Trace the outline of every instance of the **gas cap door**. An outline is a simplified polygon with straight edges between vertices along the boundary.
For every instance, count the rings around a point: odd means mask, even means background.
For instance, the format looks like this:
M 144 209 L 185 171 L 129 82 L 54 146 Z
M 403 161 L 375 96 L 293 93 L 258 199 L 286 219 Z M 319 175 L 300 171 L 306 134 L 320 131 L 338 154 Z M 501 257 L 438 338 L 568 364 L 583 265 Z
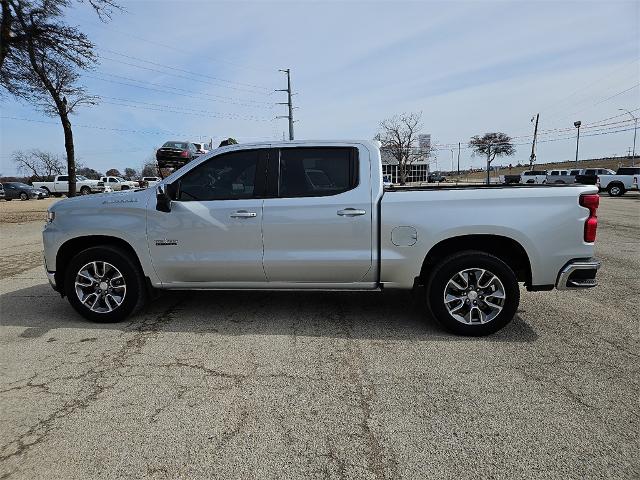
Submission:
M 394 245 L 399 246 L 413 246 L 417 241 L 418 236 L 417 232 L 415 228 L 411 226 L 398 226 L 393 229 L 391 233 L 391 240 Z

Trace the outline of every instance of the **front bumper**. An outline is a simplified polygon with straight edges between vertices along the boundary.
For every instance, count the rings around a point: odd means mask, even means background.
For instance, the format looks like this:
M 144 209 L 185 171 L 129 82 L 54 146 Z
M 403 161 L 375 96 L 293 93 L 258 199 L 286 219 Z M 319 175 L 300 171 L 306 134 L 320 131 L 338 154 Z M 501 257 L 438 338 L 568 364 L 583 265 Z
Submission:
M 596 274 L 602 263 L 597 258 L 590 258 L 588 259 L 579 259 L 568 262 L 561 270 L 558 275 L 556 286 L 557 290 L 563 290 L 587 288 L 591 288 L 597 286 Z

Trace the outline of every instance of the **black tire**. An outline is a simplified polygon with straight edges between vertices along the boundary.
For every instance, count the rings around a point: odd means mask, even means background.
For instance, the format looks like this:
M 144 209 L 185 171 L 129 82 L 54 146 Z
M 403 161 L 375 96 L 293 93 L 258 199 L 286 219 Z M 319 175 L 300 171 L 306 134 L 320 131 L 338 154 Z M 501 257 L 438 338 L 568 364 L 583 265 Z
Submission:
M 129 190 L 129 186 L 125 185 L 124 184 L 121 188 L 121 190 Z
M 609 196 L 615 197 L 624 195 L 625 191 L 625 189 L 623 185 L 619 183 L 613 183 L 608 186 L 607 189 Z
M 70 303 L 76 311 L 88 320 L 101 323 L 119 322 L 134 314 L 145 305 L 147 294 L 143 274 L 137 262 L 125 251 L 117 247 L 105 245 L 86 249 L 74 256 L 67 267 L 65 274 L 65 292 Z M 81 301 L 75 287 L 76 277 L 82 268 L 92 262 L 107 262 L 117 269 L 121 274 L 126 286 L 126 290 L 121 304 L 109 312 L 101 312 L 93 311 Z
M 87 195 L 91 194 L 91 188 L 87 186 L 82 186 L 80 190 L 81 195 Z
M 7 201 L 11 201 L 13 199 L 11 198 L 5 197 L 6 202 Z
M 487 253 L 471 250 L 458 253 L 446 258 L 434 267 L 426 283 L 426 291 L 429 308 L 435 319 L 448 330 L 456 334 L 468 336 L 482 336 L 491 334 L 501 329 L 513 319 L 519 305 L 520 293 L 517 279 L 512 269 L 500 259 Z M 485 270 L 497 278 L 504 294 L 504 300 L 492 297 L 492 302 L 501 303 L 501 310 L 493 309 L 483 302 L 485 297 L 490 298 L 494 294 L 486 295 L 493 288 L 493 284 L 484 289 L 473 287 L 472 275 L 467 274 L 469 291 L 459 303 L 448 302 L 454 310 L 463 303 L 468 304 L 461 307 L 463 312 L 471 307 L 477 310 L 485 308 L 493 312 L 498 311 L 494 318 L 490 319 L 485 323 L 473 322 L 473 316 L 478 315 L 470 312 L 468 324 L 456 319 L 449 311 L 445 303 L 445 291 L 450 292 L 450 281 L 455 278 L 459 280 L 458 273 L 474 269 Z M 473 300 L 480 303 L 472 307 Z M 483 284 L 488 277 L 482 277 Z
M 19 195 L 19 197 L 21 201 L 25 201 L 29 199 L 29 197 L 27 193 L 25 192 L 21 192 Z

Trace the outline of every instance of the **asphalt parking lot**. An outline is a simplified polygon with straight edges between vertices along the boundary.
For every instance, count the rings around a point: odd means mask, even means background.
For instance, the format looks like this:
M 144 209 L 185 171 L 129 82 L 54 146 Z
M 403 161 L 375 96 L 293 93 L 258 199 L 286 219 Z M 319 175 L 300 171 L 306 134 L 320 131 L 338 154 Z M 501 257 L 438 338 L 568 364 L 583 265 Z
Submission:
M 130 322 L 112 325 L 88 324 L 47 285 L 41 262 L 40 230 L 43 222 L 37 212 L 24 218 L 0 209 L 0 478 L 189 478 L 288 478 L 420 479 L 461 478 L 640 478 L 639 441 L 640 353 L 639 344 L 640 196 L 629 194 L 620 198 L 602 197 L 596 254 L 605 262 L 599 274 L 600 287 L 591 291 L 522 293 L 521 309 L 513 322 L 502 331 L 486 339 L 453 337 L 424 315 L 419 298 L 406 293 L 302 293 L 210 292 L 166 294 Z

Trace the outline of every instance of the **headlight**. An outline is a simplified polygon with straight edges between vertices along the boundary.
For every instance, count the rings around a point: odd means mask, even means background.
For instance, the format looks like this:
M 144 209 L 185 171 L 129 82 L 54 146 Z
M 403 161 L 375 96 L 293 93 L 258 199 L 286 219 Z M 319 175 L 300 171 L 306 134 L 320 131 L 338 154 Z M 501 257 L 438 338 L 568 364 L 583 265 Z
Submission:
M 52 223 L 55 218 L 55 212 L 51 211 L 47 211 L 47 223 Z

